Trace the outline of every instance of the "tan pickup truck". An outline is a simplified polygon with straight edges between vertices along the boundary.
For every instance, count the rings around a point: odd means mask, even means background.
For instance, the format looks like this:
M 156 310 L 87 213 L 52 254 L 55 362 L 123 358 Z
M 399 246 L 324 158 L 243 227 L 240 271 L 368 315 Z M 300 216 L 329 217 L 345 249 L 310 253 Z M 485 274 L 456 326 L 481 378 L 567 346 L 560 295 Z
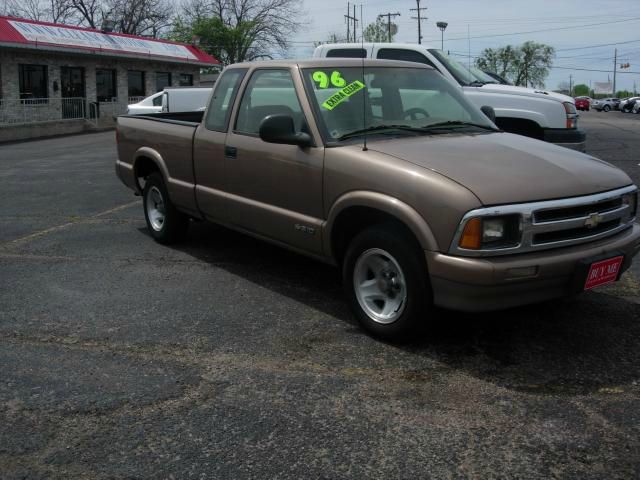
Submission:
M 635 223 L 639 191 L 624 172 L 596 158 L 543 142 L 499 131 L 490 119 L 491 108 L 480 110 L 465 99 L 459 89 L 427 65 L 378 60 L 316 59 L 305 61 L 274 61 L 231 65 L 222 72 L 205 112 L 119 117 L 117 174 L 126 186 L 143 195 L 144 212 L 151 235 L 162 244 L 177 241 L 184 235 L 192 218 L 215 222 L 341 267 L 348 299 L 358 320 L 371 333 L 386 337 L 405 335 L 430 316 L 434 305 L 465 311 L 500 309 L 574 294 L 618 279 L 640 249 L 640 225 Z

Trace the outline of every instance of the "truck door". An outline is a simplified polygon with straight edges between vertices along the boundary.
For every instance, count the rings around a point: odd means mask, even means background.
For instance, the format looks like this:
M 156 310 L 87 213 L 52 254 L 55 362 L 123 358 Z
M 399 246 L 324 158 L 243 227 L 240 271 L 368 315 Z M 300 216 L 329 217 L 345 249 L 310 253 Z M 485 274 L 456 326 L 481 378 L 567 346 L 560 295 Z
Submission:
M 248 69 L 226 69 L 217 82 L 203 121 L 196 131 L 193 148 L 193 158 L 196 188 L 196 197 L 199 209 L 211 221 L 229 222 L 228 202 L 226 195 L 227 179 L 225 175 L 224 160 L 224 149 L 230 117 L 239 88 Z
M 255 69 L 248 81 L 236 112 L 233 127 L 228 134 L 225 149 L 225 158 L 232 223 L 243 229 L 306 251 L 320 253 L 322 249 L 321 232 L 323 213 L 322 183 L 324 150 L 322 146 L 302 148 L 298 146 L 267 143 L 259 138 L 259 128 L 263 119 L 269 115 L 280 114 L 290 115 L 294 120 L 296 130 L 310 133 L 308 120 L 297 93 L 304 91 L 299 77 L 297 89 L 290 70 L 286 68 Z

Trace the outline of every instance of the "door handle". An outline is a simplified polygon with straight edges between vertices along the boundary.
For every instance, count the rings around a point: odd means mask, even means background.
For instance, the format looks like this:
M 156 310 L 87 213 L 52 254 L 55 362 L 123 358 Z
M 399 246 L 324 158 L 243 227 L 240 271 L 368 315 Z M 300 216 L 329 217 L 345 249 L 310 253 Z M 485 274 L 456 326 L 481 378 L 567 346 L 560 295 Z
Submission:
M 224 150 L 224 154 L 226 158 L 235 159 L 237 158 L 237 147 L 225 146 Z

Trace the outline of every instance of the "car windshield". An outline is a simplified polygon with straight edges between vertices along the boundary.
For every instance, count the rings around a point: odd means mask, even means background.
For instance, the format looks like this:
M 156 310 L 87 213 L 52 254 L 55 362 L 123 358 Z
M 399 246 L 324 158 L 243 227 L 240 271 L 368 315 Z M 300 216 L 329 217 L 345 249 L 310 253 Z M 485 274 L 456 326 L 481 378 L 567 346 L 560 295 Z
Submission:
M 423 68 L 393 67 L 368 67 L 364 69 L 357 67 L 319 67 L 303 70 L 305 84 L 324 137 L 330 142 L 340 141 L 351 136 L 374 131 L 384 134 L 400 134 L 409 135 L 449 133 L 454 131 L 469 130 L 476 132 L 492 131 L 496 128 L 479 109 L 466 100 L 459 90 L 435 70 Z

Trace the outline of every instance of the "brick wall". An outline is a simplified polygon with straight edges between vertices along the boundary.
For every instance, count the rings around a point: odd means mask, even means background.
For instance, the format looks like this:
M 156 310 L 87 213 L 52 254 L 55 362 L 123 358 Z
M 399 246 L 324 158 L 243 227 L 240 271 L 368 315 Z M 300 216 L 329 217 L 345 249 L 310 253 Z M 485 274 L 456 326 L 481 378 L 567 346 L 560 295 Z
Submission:
M 172 72 L 172 85 L 178 85 L 180 73 L 192 74 L 194 79 L 194 86 L 199 86 L 199 66 L 194 66 L 150 60 L 111 58 L 100 55 L 68 55 L 52 52 L 0 48 L 0 92 L 3 99 L 15 100 L 19 98 L 19 64 L 48 65 L 48 94 L 50 99 L 58 99 L 62 96 L 61 87 L 61 67 L 84 67 L 86 97 L 88 102 L 96 102 L 96 69 L 102 68 L 109 69 L 115 69 L 117 73 L 117 104 L 101 110 L 101 117 L 103 111 L 108 115 L 125 112 L 128 101 L 128 70 L 140 70 L 145 72 L 145 97 L 156 92 L 156 77 L 155 72 Z

